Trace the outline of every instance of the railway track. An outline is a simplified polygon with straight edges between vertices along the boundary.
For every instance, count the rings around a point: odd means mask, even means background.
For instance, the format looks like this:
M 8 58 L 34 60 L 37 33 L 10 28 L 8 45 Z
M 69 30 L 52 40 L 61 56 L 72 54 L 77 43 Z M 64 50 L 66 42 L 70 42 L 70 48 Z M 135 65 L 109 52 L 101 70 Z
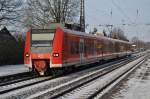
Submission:
M 122 80 L 128 75 L 136 68 L 141 64 L 144 62 L 143 58 L 141 59 L 137 59 L 139 60 L 138 62 L 134 62 L 134 66 L 132 66 L 126 67 L 128 66 L 118 68 L 113 71 L 109 72 L 106 74 L 95 80 L 91 80 L 93 81 L 87 83 L 82 86 L 79 87 L 74 90 L 70 91 L 72 92 L 67 93 L 60 97 L 56 97 L 62 99 L 66 98 L 64 99 L 70 99 L 70 97 L 73 97 L 75 99 L 83 97 L 81 98 L 86 99 L 107 99 L 107 94 L 108 96 L 107 92 L 108 92 L 114 87 Z
M 34 73 L 30 72 L 22 72 L 24 73 L 20 73 L 12 75 L 4 76 L 0 77 L 0 94 L 3 94 L 11 91 L 16 90 L 20 88 L 24 88 L 24 87 L 36 84 L 42 82 L 52 79 L 54 77 L 43 77 L 39 78 L 39 76 Z M 117 62 L 124 60 L 122 59 Z
M 27 80 L 33 79 L 39 76 L 35 73 L 29 72 L 23 72 L 21 73 L 14 74 L 12 75 L 0 76 L 0 86 L 3 86 L 15 83 Z M 79 70 L 86 69 L 84 68 L 79 68 Z M 118 62 L 123 60 L 124 59 L 120 59 Z M 75 72 L 74 70 L 73 72 Z M 105 62 L 104 61 L 104 63 L 105 63 Z
M 113 80 L 104 87 L 96 92 L 92 95 L 91 94 L 90 98 L 97 99 L 107 99 L 107 97 L 108 97 L 110 92 L 113 91 L 113 87 L 114 88 L 118 85 L 119 85 L 121 81 L 122 81 L 127 77 L 137 68 L 142 64 L 143 64 L 146 59 L 142 60 L 136 64 L 135 63 L 134 67 L 132 67 L 128 70 L 123 73 L 115 79 Z
M 133 61 L 133 60 L 138 58 L 139 56 L 138 57 L 134 57 L 130 58 L 130 57 L 123 59 L 120 60 L 115 62 L 112 62 L 104 64 L 99 67 L 90 68 L 89 70 L 80 71 L 76 73 L 76 72 L 72 74 L 67 75 L 67 77 L 60 77 L 53 79 L 51 78 L 53 77 L 48 77 L 36 78 L 28 80 L 22 81 L 7 85 L 3 86 L 0 86 L 0 93 L 2 97 L 2 98 L 6 98 L 11 99 L 12 97 L 12 96 L 16 98 L 23 98 L 21 97 L 28 98 L 44 98 L 46 95 L 46 98 L 57 98 L 61 95 L 64 95 L 70 92 L 71 91 L 75 90 L 77 88 L 98 78 L 105 75 L 106 74 L 110 71 L 112 71 L 122 66 L 121 65 L 121 64 L 124 65 L 128 63 L 129 62 Z M 102 67 L 106 67 L 107 68 L 102 68 Z M 94 71 L 99 70 L 96 72 Z M 87 75 L 85 74 L 90 73 Z M 93 71 L 93 72 L 90 71 L 94 70 Z M 115 68 L 112 68 L 113 67 Z M 40 93 L 42 94 L 39 94 Z
M 14 82 L 10 84 L 2 86 L 0 86 L 0 94 L 4 94 L 9 92 L 15 90 L 29 86 L 43 82 L 51 79 L 53 77 L 34 77 L 36 78 L 25 79 L 23 80 L 22 78 L 22 81 L 16 82 L 14 84 Z
M 79 90 L 83 89 L 83 86 L 86 86 L 85 89 L 89 83 L 90 85 L 92 81 L 93 82 L 96 82 L 94 81 L 100 78 L 101 80 L 106 75 L 114 71 L 119 69 L 123 66 L 136 59 L 137 59 L 137 57 L 132 59 L 127 59 L 127 60 L 113 65 L 96 71 L 91 73 L 87 75 L 85 75 L 76 79 L 72 80 L 68 82 L 52 88 L 46 90 L 36 94 L 29 96 L 28 98 L 34 99 L 39 98 L 41 99 L 46 98 L 51 98 L 49 99 L 58 98 L 66 98 L 71 94 L 71 97 L 67 98 L 69 99 L 75 98 L 75 96 L 77 96 L 76 98 L 82 98 L 84 99 L 84 96 L 83 98 L 81 94 L 84 92 L 79 92 Z M 93 97 L 92 95 L 95 93 L 91 94 L 91 92 L 88 93 L 84 95 L 87 97 L 85 99 L 90 98 L 88 97 Z M 79 93 L 72 97 L 72 92 Z M 93 90 L 94 89 L 90 90 L 93 91 Z M 80 96 L 82 97 L 77 97 L 79 96 Z M 88 89 L 84 90 L 85 91 Z M 106 82 L 108 82 L 107 80 Z M 107 86 L 106 84 L 105 86 Z M 88 96 L 89 95 L 91 96 Z
M 15 83 L 20 82 L 26 80 L 32 79 L 36 77 L 37 77 L 37 75 L 32 73 L 33 72 L 24 72 L 20 73 L 11 75 L 1 76 L 0 77 L 0 86 L 5 86 L 6 85 Z

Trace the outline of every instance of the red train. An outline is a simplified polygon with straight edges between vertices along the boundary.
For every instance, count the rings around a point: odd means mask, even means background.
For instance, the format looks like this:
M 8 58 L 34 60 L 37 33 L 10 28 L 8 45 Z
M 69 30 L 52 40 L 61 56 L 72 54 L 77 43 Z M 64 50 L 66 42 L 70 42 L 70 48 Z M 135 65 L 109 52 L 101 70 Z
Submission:
M 92 35 L 81 32 L 68 29 L 64 28 L 64 27 L 57 24 L 54 25 L 56 26 L 53 26 L 48 29 L 32 29 L 27 32 L 26 40 L 25 44 L 24 61 L 25 65 L 29 67 L 30 69 L 35 70 L 41 75 L 45 75 L 45 73 L 50 71 L 61 70 L 78 66 L 85 66 L 85 64 L 88 64 L 98 62 L 102 60 L 106 60 L 111 59 L 118 57 L 120 57 L 131 54 L 131 43 L 124 41 L 109 38 L 105 37 Z

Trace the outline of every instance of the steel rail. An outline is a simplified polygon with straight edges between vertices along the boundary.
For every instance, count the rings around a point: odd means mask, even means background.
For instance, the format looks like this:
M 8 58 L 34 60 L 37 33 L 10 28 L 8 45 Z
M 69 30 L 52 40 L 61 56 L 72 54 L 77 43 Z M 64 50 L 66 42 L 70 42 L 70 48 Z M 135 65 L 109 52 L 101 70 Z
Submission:
M 32 99 L 40 98 L 44 98 L 46 96 L 49 98 L 58 98 L 58 97 L 63 95 L 79 87 L 84 85 L 85 84 L 90 82 L 108 73 L 126 64 L 132 61 L 134 60 L 132 59 L 137 59 L 137 56 L 136 58 L 130 59 L 128 59 L 122 62 L 107 67 L 92 73 L 88 75 L 86 75 L 82 77 L 80 77 L 76 79 L 61 85 L 55 87 L 51 89 L 46 90 L 40 93 L 35 94 L 30 96 L 29 98 L 34 98 Z

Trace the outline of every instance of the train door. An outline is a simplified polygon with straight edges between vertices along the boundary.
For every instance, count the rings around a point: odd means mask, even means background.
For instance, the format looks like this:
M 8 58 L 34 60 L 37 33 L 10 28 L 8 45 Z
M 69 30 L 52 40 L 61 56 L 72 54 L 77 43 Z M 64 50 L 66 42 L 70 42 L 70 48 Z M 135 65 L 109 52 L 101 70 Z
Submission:
M 84 59 L 84 39 L 80 39 L 79 47 L 80 51 L 80 63 L 83 63 Z

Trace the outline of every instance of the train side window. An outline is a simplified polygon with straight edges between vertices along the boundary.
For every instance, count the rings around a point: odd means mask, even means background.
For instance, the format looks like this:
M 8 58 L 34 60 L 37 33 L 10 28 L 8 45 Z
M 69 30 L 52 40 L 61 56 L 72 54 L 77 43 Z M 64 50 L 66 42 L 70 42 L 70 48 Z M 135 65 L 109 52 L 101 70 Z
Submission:
M 102 45 L 100 41 L 99 40 L 96 46 L 98 54 L 99 53 L 100 53 L 102 49 Z
M 111 41 L 108 41 L 108 52 L 111 52 L 112 50 L 112 46 Z
M 74 42 L 72 41 L 70 41 L 70 46 L 71 54 L 74 54 Z
M 109 50 L 110 52 L 114 52 L 114 46 L 113 42 L 109 41 L 109 47 L 110 45 Z
M 88 43 L 86 39 L 84 41 L 84 53 L 86 54 L 88 51 L 87 43 L 88 45 Z
M 96 55 L 97 51 L 96 45 L 97 47 L 97 42 L 98 41 L 94 40 L 94 53 L 92 54 Z
M 115 43 L 116 52 L 120 52 L 120 47 L 118 46 L 120 46 L 118 42 Z
M 109 46 L 108 43 L 109 45 L 108 41 L 103 41 L 103 47 L 104 45 L 103 50 L 105 52 L 107 52 L 109 50 Z
M 70 47 L 71 51 L 71 54 L 78 54 L 79 52 L 79 45 L 77 41 L 70 41 L 70 45 L 71 49 Z
M 83 53 L 84 48 L 83 43 L 84 42 L 80 42 L 80 53 Z
M 78 54 L 79 52 L 79 45 L 77 41 L 75 43 L 75 54 Z
M 91 54 L 94 55 L 95 47 L 94 41 L 93 39 L 91 43 L 93 44 L 90 44 L 94 46 L 92 47 L 91 48 Z
M 85 42 L 84 47 L 84 52 L 87 53 L 87 46 Z

